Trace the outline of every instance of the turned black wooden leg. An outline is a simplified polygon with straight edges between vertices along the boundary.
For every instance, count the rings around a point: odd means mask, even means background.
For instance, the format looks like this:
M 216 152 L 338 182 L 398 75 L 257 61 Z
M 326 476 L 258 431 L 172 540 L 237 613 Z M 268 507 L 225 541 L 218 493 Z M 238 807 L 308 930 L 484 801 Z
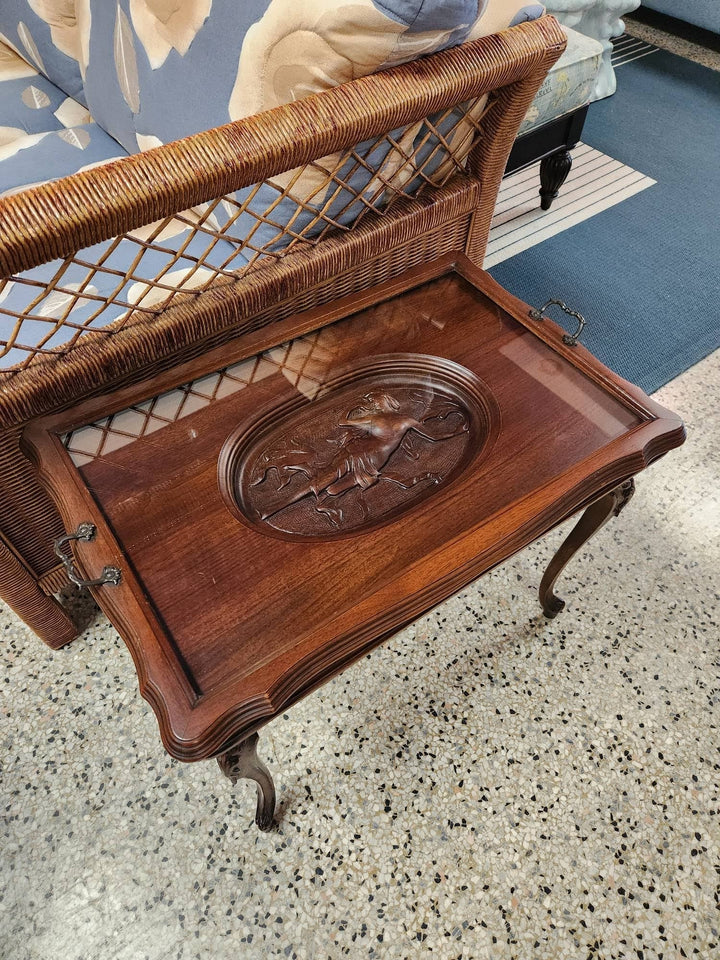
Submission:
M 257 805 L 255 821 L 260 831 L 269 831 L 272 826 L 276 799 L 274 783 L 269 770 L 257 755 L 258 734 L 256 733 L 217 758 L 221 770 L 231 781 L 234 786 L 240 777 L 254 780 L 257 787 Z
M 552 559 L 542 579 L 539 590 L 539 597 L 546 617 L 553 618 L 564 608 L 565 602 L 554 594 L 554 587 L 558 577 L 570 560 L 585 543 L 613 516 L 617 517 L 634 493 L 634 479 L 629 479 L 588 507 Z
M 542 159 L 540 166 L 540 174 L 541 188 L 539 192 L 541 199 L 541 209 L 549 210 L 553 200 L 557 197 L 560 189 L 569 174 L 572 164 L 572 156 L 568 150 L 563 150 Z

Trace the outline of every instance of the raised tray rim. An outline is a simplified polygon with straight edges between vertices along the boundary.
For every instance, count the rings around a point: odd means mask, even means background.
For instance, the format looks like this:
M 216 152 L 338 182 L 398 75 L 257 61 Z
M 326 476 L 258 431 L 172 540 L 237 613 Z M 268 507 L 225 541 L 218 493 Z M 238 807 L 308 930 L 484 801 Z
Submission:
M 452 546 L 459 558 L 451 572 L 390 605 L 362 629 L 348 629 L 349 610 L 338 616 L 333 638 L 324 644 L 307 637 L 299 641 L 292 666 L 282 670 L 274 661 L 243 678 L 243 698 L 228 696 L 228 685 L 200 693 L 178 651 L 161 642 L 162 627 L 136 579 L 130 577 L 114 592 L 100 588 L 94 595 L 129 647 L 138 675 L 141 694 L 155 710 L 165 748 L 180 760 L 197 760 L 216 755 L 250 734 L 391 635 L 445 599 L 683 441 L 686 432 L 681 419 L 652 400 L 636 386 L 618 377 L 583 347 L 564 344 L 562 329 L 551 320 L 532 321 L 528 306 L 508 292 L 462 254 L 453 254 L 409 271 L 379 287 L 291 317 L 209 352 L 201 361 L 189 362 L 148 381 L 83 401 L 69 409 L 31 422 L 23 432 L 22 445 L 53 497 L 69 530 L 90 516 L 98 528 L 97 540 L 78 551 L 79 565 L 95 569 L 99 562 L 130 566 L 87 488 L 76 480 L 77 472 L 60 440 L 62 434 L 149 397 L 399 295 L 415 287 L 453 272 L 467 280 L 527 329 L 637 415 L 641 423 L 544 486 L 484 521 Z M 435 560 L 426 553 L 405 575 L 416 580 L 423 565 Z M 483 536 L 497 528 L 498 536 L 482 547 Z M 372 595 L 376 602 L 383 590 Z

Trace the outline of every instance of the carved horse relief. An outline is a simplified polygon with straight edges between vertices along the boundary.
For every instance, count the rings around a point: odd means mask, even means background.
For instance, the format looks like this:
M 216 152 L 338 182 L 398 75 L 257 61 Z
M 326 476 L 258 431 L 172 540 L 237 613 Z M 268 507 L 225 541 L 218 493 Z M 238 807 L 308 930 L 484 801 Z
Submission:
M 292 404 L 293 410 L 282 409 L 230 438 L 221 458 L 220 483 L 227 503 L 240 518 L 273 534 L 295 539 L 343 537 L 387 521 L 431 495 L 433 490 L 452 479 L 486 443 L 490 432 L 492 406 L 480 381 L 462 367 L 437 358 L 408 355 L 383 358 L 330 382 L 316 401 Z

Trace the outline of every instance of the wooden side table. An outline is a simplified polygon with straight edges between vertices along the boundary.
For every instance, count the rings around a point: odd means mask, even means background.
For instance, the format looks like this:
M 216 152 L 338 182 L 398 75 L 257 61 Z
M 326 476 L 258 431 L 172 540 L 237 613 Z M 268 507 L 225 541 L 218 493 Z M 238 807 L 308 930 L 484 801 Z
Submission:
M 258 826 L 269 829 L 275 804 L 272 778 L 256 757 L 257 729 L 398 630 L 575 512 L 587 508 L 544 576 L 539 592 L 545 613 L 552 617 L 563 607 L 553 590 L 558 575 L 576 550 L 630 499 L 634 474 L 684 440 L 683 422 L 605 368 L 569 334 L 509 294 L 461 255 L 437 260 L 369 291 L 264 328 L 145 383 L 90 400 L 30 427 L 23 439 L 71 533 L 56 545 L 73 580 L 87 583 L 131 650 L 143 695 L 157 714 L 164 745 L 175 758 L 188 761 L 216 757 L 228 777 L 250 776 L 259 785 Z

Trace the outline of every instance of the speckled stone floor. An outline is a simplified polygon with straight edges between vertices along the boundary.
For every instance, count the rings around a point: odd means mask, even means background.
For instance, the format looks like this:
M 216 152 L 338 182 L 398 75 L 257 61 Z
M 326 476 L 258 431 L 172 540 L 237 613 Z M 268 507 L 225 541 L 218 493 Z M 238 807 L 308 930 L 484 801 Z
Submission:
M 244 782 L 233 790 L 213 764 L 180 765 L 164 754 L 150 709 L 139 697 L 129 656 L 109 623 L 96 613 L 81 639 L 57 654 L 44 647 L 0 604 L 2 678 L 0 878 L 0 957 L 4 960 L 169 960 L 173 958 L 468 958 L 472 960 L 663 960 L 717 956 L 720 847 L 720 416 L 720 352 L 663 388 L 656 397 L 686 417 L 690 439 L 638 479 L 638 493 L 620 519 L 600 533 L 562 581 L 568 609 L 552 623 L 541 617 L 534 595 L 542 570 L 570 524 L 563 526 L 417 623 L 267 727 L 260 746 L 279 787 L 279 828 L 269 836 L 258 833 L 252 823 L 254 787 Z M 628 21 L 629 32 L 718 69 L 720 58 Z
M 717 872 L 720 861 L 720 634 L 718 604 L 720 557 L 720 356 L 718 352 L 664 388 L 657 397 L 687 418 L 689 441 L 639 477 L 638 493 L 623 515 L 600 533 L 563 580 L 567 611 L 550 623 L 541 616 L 534 596 L 541 572 L 568 525 L 543 539 L 404 632 L 267 727 L 260 749 L 277 776 L 280 822 L 275 833 L 259 834 L 252 823 L 253 786 L 243 781 L 234 791 L 212 763 L 180 765 L 164 754 L 150 709 L 139 697 L 129 656 L 107 621 L 97 615 L 81 639 L 57 654 L 44 647 L 6 610 L 2 610 L 2 898 L 0 902 L 0 955 L 6 960 L 163 960 L 171 958 L 489 958 L 493 960 L 712 958 L 718 947 Z
M 668 23 L 667 18 L 664 19 L 664 27 L 654 26 L 636 19 L 631 15 L 625 18 L 626 31 L 633 36 L 689 59 L 714 70 L 720 70 L 720 50 L 715 47 L 709 47 L 699 40 L 711 35 L 693 28 L 685 28 L 686 36 L 680 36 L 667 29 Z M 675 25 L 682 30 L 684 25 L 679 22 Z

